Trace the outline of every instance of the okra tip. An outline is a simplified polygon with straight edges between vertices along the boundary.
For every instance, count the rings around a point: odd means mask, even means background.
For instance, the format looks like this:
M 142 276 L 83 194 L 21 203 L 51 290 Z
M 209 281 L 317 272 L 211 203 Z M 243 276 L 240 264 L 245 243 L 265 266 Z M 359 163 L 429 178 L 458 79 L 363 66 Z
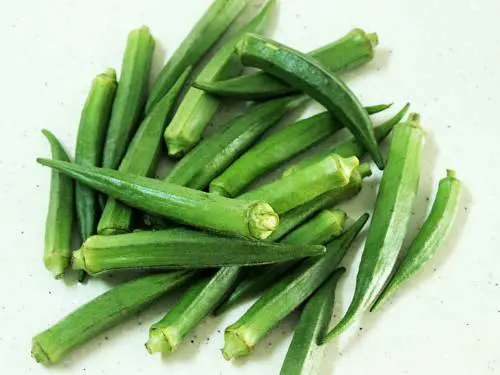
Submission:
M 279 217 L 273 209 L 268 203 L 262 202 L 256 202 L 251 205 L 249 213 L 249 231 L 252 236 L 258 239 L 264 239 L 270 236 L 279 224 Z
M 84 255 L 82 250 L 78 250 L 73 252 L 72 261 L 72 268 L 75 270 L 85 270 L 86 268 L 85 260 Z
M 156 329 L 152 329 L 149 333 L 149 337 L 147 343 L 146 341 L 145 346 L 149 354 L 160 353 L 166 354 L 171 353 L 176 345 L 171 344 L 169 338 L 162 330 Z
M 408 117 L 408 118 L 407 122 L 412 125 L 416 127 L 420 127 L 420 121 L 421 117 L 420 114 L 416 113 L 410 113 Z
M 362 178 L 370 177 L 372 174 L 372 170 L 369 164 L 367 163 L 362 163 L 358 168 L 358 170 Z
M 117 77 L 116 72 L 117 71 L 113 68 L 108 68 L 104 70 L 104 72 L 99 75 L 98 78 L 105 80 L 109 80 L 110 81 L 115 82 Z
M 447 178 L 453 179 L 457 179 L 456 172 L 456 171 L 451 169 L 447 169 Z
M 31 355 L 34 358 L 37 363 L 40 363 L 46 366 L 47 366 L 53 363 L 45 351 L 40 343 L 38 342 L 37 337 L 34 337 L 32 343 Z
M 61 256 L 60 254 L 51 254 L 44 257 L 44 264 L 47 270 L 51 272 L 56 279 L 61 279 L 64 275 L 65 270 L 69 266 L 70 262 L 70 257 Z
M 225 360 L 229 361 L 237 357 L 244 356 L 251 352 L 252 348 L 248 345 L 240 333 L 237 332 L 228 328 L 224 334 L 224 346 L 221 350 L 223 356 Z
M 379 42 L 379 38 L 377 33 L 375 32 L 371 33 L 368 33 L 367 36 L 368 39 L 371 43 L 373 47 L 374 47 L 378 46 Z

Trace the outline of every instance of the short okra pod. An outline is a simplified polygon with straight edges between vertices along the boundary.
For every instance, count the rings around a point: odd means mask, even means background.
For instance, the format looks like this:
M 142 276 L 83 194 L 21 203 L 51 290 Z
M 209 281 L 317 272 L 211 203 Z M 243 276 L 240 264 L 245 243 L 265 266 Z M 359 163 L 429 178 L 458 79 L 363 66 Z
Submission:
M 371 224 L 357 275 L 356 286 L 353 298 L 347 312 L 334 329 L 325 338 L 325 342 L 330 341 L 348 328 L 360 313 L 364 312 L 373 302 L 384 286 L 394 267 L 405 237 L 419 183 L 421 157 L 424 141 L 424 133 L 419 123 L 419 115 L 412 113 L 406 122 L 401 123 L 395 127 L 389 153 L 387 167 L 382 177 Z
M 224 337 L 225 341 L 223 351 L 224 358 L 228 360 L 237 357 L 248 355 L 262 338 L 280 321 L 292 312 L 320 287 L 329 277 L 342 260 L 368 219 L 368 215 L 366 214 L 361 217 L 340 237 L 327 245 L 327 253 L 323 256 L 306 259 L 301 265 L 285 276 L 266 292 L 237 322 L 226 328 Z
M 140 311 L 166 293 L 178 287 L 194 277 L 197 273 L 193 271 L 179 271 L 171 273 L 151 275 L 119 285 L 77 309 L 53 326 L 35 336 L 32 341 L 32 355 L 36 361 L 45 365 L 57 364 L 72 350 L 121 322 L 128 317 Z
M 308 54 L 318 61 L 329 71 L 337 73 L 346 70 L 353 69 L 371 60 L 374 55 L 374 50 L 378 43 L 378 38 L 376 33 L 366 33 L 360 29 L 354 29 L 338 40 Z M 261 72 L 236 77 L 226 80 L 206 82 L 198 78 L 194 84 L 194 86 L 210 93 L 224 97 L 235 98 L 245 100 L 260 100 L 274 98 L 298 92 L 299 90 L 290 86 L 269 74 Z
M 65 162 L 53 161 L 45 159 L 38 159 L 39 163 L 55 169 L 63 173 L 132 207 L 151 213 L 166 217 L 178 222 L 218 232 L 229 233 L 245 237 L 263 239 L 269 236 L 279 223 L 279 218 L 269 204 L 261 201 L 245 201 L 235 200 L 172 184 L 168 184 L 162 181 L 103 168 L 85 167 Z
M 74 213 L 74 183 L 70 178 L 56 171 L 52 171 L 49 204 L 45 227 L 44 265 L 56 278 L 61 278 L 64 274 L 65 269 L 69 266 L 72 251 L 71 246 L 71 242 Z M 64 148 L 57 138 L 50 132 L 44 129 L 42 132 L 50 144 L 52 159 L 66 161 L 71 161 Z
M 215 0 L 197 22 L 193 28 L 177 49 L 172 55 L 156 79 L 151 90 L 146 106 L 146 113 L 149 114 L 157 103 L 170 89 L 187 67 L 196 65 L 200 59 L 216 42 L 220 37 L 230 26 L 238 15 L 244 8 L 247 2 L 246 0 Z
M 462 187 L 462 183 L 457 179 L 454 171 L 448 169 L 447 176 L 440 181 L 438 190 L 430 213 L 417 236 L 413 241 L 391 279 L 373 305 L 372 311 L 377 310 L 380 306 L 386 300 L 403 284 L 413 276 L 432 258 L 442 245 L 446 238 L 453 224 L 459 203 Z
M 107 132 L 102 164 L 103 167 L 114 169 L 118 168 L 143 114 L 144 105 L 146 100 L 150 69 L 155 46 L 155 42 L 148 28 L 145 26 L 130 32 L 128 37 L 127 44 L 124 54 L 123 59 L 118 87 Z
M 155 170 L 162 143 L 162 134 L 173 108 L 175 102 L 180 92 L 190 73 L 191 68 L 188 68 L 179 78 L 178 80 L 168 93 L 161 99 L 150 113 L 141 124 L 133 138 L 123 159 L 120 164 L 119 171 L 130 173 L 140 176 L 150 176 Z M 131 228 L 133 216 L 133 209 L 110 197 L 107 201 L 98 225 L 98 233 L 107 235 L 130 232 Z
M 311 97 L 326 107 L 329 112 L 349 129 L 356 138 L 369 152 L 379 169 L 384 169 L 384 162 L 374 135 L 372 122 L 368 114 L 352 91 L 338 78 L 324 68 L 314 59 L 297 51 L 276 42 L 254 34 L 248 34 L 237 44 L 237 51 L 241 58 L 244 65 L 259 68 L 278 77 Z
M 199 142 L 203 131 L 219 107 L 220 103 L 219 99 L 199 89 L 193 87 L 188 90 L 175 115 L 171 122 L 165 130 L 164 136 L 169 155 L 173 157 L 179 157 L 185 154 Z M 231 61 L 234 57 L 234 50 L 235 46 L 245 34 L 252 32 L 260 33 L 264 30 L 270 19 L 276 0 L 268 0 L 256 17 L 240 30 L 216 52 L 210 61 L 203 69 L 198 76 L 201 79 L 209 81 L 229 78 L 228 75 L 233 76 L 239 74 L 243 68 L 238 61 L 238 70 L 231 66 Z

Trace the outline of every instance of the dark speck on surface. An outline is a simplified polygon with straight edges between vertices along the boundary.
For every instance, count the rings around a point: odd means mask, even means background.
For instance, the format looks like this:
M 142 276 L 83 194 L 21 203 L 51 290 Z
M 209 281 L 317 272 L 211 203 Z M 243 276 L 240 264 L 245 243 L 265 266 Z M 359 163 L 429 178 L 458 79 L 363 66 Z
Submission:
M 109 337 L 107 336 L 104 337 L 105 340 L 109 340 Z
M 189 341 L 192 343 L 190 344 L 194 344 L 194 340 Z
M 48 294 L 51 295 L 53 293 L 50 291 L 48 291 Z

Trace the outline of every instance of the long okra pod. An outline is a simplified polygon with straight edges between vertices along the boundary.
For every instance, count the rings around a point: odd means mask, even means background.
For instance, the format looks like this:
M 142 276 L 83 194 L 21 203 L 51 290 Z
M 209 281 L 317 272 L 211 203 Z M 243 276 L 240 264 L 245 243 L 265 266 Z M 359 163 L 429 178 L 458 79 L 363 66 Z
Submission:
M 226 328 L 224 337 L 225 341 L 223 351 L 224 358 L 228 360 L 233 358 L 248 355 L 262 338 L 280 321 L 302 304 L 332 273 L 342 260 L 368 219 L 369 215 L 365 214 L 339 238 L 327 245 L 327 252 L 324 256 L 307 259 L 299 266 L 280 280 L 259 299 L 252 306 L 237 322 Z
M 200 59 L 216 42 L 220 37 L 229 27 L 237 16 L 245 7 L 247 0 L 215 0 L 198 21 L 181 44 L 169 59 L 156 79 L 150 92 L 146 107 L 146 114 L 150 113 L 158 101 L 167 93 L 183 72 L 189 66 L 194 66 Z
M 173 106 L 181 90 L 189 75 L 191 69 L 189 67 L 179 78 L 178 80 L 168 93 L 160 100 L 148 116 L 144 119 L 133 138 L 125 155 L 120 164 L 119 171 L 134 174 L 140 176 L 150 176 L 154 171 L 161 148 L 163 131 L 172 111 Z M 98 233 L 106 235 L 124 233 L 131 231 L 133 212 L 131 208 L 110 197 L 107 201 L 98 225 Z
M 329 112 L 346 126 L 356 138 L 369 152 L 379 169 L 384 169 L 384 162 L 374 135 L 372 122 L 368 114 L 352 91 L 338 78 L 320 65 L 315 59 L 276 42 L 254 34 L 248 34 L 237 44 L 237 51 L 241 58 L 244 65 L 260 68 L 267 72 L 272 74 L 290 84 L 324 105 Z
M 164 135 L 168 150 L 170 156 L 179 157 L 186 153 L 199 142 L 202 133 L 205 128 L 217 110 L 220 104 L 220 100 L 213 96 L 199 89 L 193 87 L 188 90 L 173 119 L 166 129 Z M 261 33 L 265 28 L 269 20 L 275 4 L 275 0 L 267 0 L 267 2 L 260 11 L 260 13 L 219 49 L 198 76 L 201 79 L 210 81 L 222 79 L 226 78 L 228 65 L 231 59 L 234 58 L 234 50 L 235 46 L 246 33 L 251 32 Z
M 152 58 L 155 46 L 155 42 L 148 28 L 145 26 L 130 32 L 128 37 L 126 49 L 123 58 L 118 88 L 117 89 L 105 142 L 102 167 L 114 169 L 118 168 L 142 116 L 147 93 L 147 87 Z
M 372 221 L 368 234 L 357 276 L 356 286 L 353 298 L 347 312 L 339 323 L 325 338 L 325 342 L 330 341 L 348 328 L 360 313 L 364 312 L 382 290 L 393 269 L 405 237 L 419 183 L 421 157 L 424 141 L 424 133 L 419 124 L 419 114 L 409 114 L 409 120 L 396 126 L 391 143 L 387 167 L 382 178 L 377 198 Z
M 61 278 L 64 274 L 65 269 L 69 266 L 71 255 L 71 245 L 72 229 L 74 214 L 74 183 L 70 178 L 56 171 L 52 171 L 48 212 L 45 225 L 44 266 L 57 278 Z M 70 158 L 57 138 L 50 132 L 44 129 L 42 132 L 50 144 L 52 159 L 66 161 L 70 162 Z
M 47 365 L 58 363 L 64 356 L 77 347 L 146 307 L 164 294 L 176 288 L 195 276 L 197 272 L 189 271 L 180 271 L 172 273 L 152 275 L 128 282 L 114 288 L 77 309 L 55 325 L 34 337 L 32 341 L 32 355 L 37 362 Z
M 269 74 L 262 72 L 249 74 L 226 80 L 214 81 L 202 81 L 200 77 L 195 81 L 194 86 L 210 93 L 224 97 L 236 98 L 244 100 L 262 100 L 295 93 L 299 91 Z M 308 54 L 314 58 L 324 66 L 329 71 L 337 73 L 357 67 L 371 60 L 374 54 L 374 49 L 378 43 L 378 39 L 377 34 L 373 33 L 369 34 L 360 29 L 354 29 L 343 37 L 336 41 L 312 52 Z
M 261 239 L 268 237 L 279 223 L 279 218 L 270 205 L 264 202 L 256 201 L 250 202 L 230 199 L 196 190 L 172 184 L 167 184 L 162 181 L 103 168 L 85 167 L 65 162 L 38 159 L 39 163 L 55 169 L 89 186 L 125 203 L 130 206 L 151 213 L 166 217 L 175 221 L 198 227 L 220 232 Z
M 397 268 L 393 276 L 373 305 L 371 311 L 377 310 L 384 301 L 388 298 L 403 284 L 419 271 L 434 255 L 439 249 L 445 240 L 450 230 L 455 218 L 460 198 L 462 187 L 462 183 L 457 179 L 454 171 L 448 169 L 447 176 L 440 181 L 438 191 L 430 213 L 417 236 L 414 240 L 405 254 L 401 263 Z
M 303 246 L 256 241 L 251 241 L 244 239 L 220 236 L 181 228 L 175 228 L 159 231 L 144 231 L 111 236 L 92 236 L 83 245 L 81 249 L 73 253 L 73 269 L 81 269 L 92 275 L 114 270 L 156 270 L 178 268 L 208 268 L 228 266 L 249 266 L 283 262 L 296 259 L 323 254 L 325 249 L 321 246 Z

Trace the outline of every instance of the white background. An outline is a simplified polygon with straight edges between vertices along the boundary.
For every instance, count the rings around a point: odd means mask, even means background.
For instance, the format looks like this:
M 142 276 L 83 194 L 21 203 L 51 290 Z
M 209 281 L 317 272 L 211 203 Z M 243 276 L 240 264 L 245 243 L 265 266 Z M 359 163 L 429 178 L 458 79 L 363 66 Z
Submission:
M 394 100 L 398 106 L 410 100 L 414 111 L 419 111 L 428 134 L 420 193 L 410 234 L 411 238 L 424 216 L 438 180 L 447 168 L 454 168 L 467 187 L 452 236 L 438 256 L 379 313 L 365 317 L 348 335 L 329 347 L 321 374 L 455 374 L 500 374 L 500 250 L 499 239 L 500 179 L 498 175 L 500 127 L 499 119 L 500 3 L 496 0 L 383 0 L 371 1 L 281 0 L 269 34 L 282 42 L 306 51 L 333 41 L 354 27 L 378 32 L 381 40 L 374 62 L 344 77 L 366 105 Z M 107 289 L 115 279 L 93 280 L 87 285 L 52 280 L 41 261 L 50 171 L 35 164 L 35 157 L 49 155 L 48 145 L 40 133 L 42 126 L 52 130 L 73 151 L 80 111 L 92 78 L 109 65 L 119 69 L 127 32 L 143 24 L 149 25 L 158 42 L 155 71 L 177 46 L 211 0 L 164 1 L 74 0 L 3 0 L 0 9 L 0 127 L 0 226 L 1 230 L 0 315 L 0 372 L 14 374 L 211 374 L 278 374 L 296 316 L 285 321 L 263 341 L 247 360 L 227 364 L 220 355 L 223 328 L 237 319 L 243 308 L 220 318 L 209 318 L 199 326 L 177 353 L 168 358 L 152 357 L 144 349 L 148 326 L 166 312 L 174 299 L 167 299 L 77 350 L 59 365 L 47 370 L 29 358 L 31 336 L 54 323 L 70 311 Z M 336 314 L 348 308 L 360 252 L 353 251 L 345 263 L 351 266 L 337 299 Z M 346 210 L 354 216 L 371 207 L 376 190 L 375 176 L 359 199 Z

